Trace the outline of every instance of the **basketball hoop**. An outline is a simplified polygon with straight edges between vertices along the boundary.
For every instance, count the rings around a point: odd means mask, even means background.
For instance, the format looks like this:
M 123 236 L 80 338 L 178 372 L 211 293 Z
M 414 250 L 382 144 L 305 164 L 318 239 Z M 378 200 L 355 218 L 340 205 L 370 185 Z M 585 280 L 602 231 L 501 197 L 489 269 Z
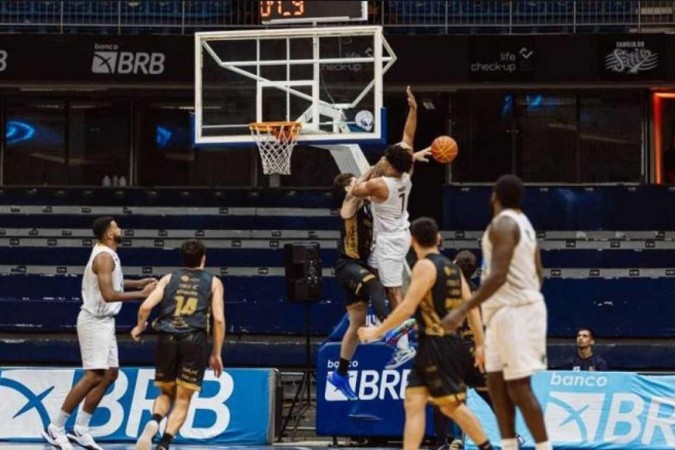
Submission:
M 291 172 L 291 156 L 302 125 L 300 122 L 258 122 L 248 124 L 252 136 L 256 141 L 262 160 L 264 175 L 274 174 L 289 175 Z

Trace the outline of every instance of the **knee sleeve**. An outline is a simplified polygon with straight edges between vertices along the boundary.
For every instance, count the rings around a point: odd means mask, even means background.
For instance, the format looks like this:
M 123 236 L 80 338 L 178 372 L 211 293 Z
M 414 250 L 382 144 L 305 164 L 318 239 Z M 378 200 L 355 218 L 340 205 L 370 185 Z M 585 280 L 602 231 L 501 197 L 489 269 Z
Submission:
M 364 288 L 379 320 L 382 321 L 389 315 L 389 306 L 387 302 L 385 290 L 381 282 L 376 278 L 374 278 L 365 283 Z

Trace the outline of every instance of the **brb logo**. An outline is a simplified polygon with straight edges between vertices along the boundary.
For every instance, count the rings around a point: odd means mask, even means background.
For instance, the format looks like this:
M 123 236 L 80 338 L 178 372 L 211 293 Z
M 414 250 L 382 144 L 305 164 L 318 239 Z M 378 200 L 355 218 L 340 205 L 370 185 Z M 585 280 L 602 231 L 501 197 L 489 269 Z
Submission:
M 95 44 L 92 65 L 92 73 L 99 74 L 130 74 L 159 75 L 164 73 L 166 56 L 164 53 L 154 52 L 150 53 L 146 52 L 138 52 L 118 51 L 118 45 L 112 44 Z
M 550 380 L 550 393 L 545 409 L 545 418 L 552 442 L 583 443 L 601 441 L 622 444 L 633 444 L 654 445 L 665 441 L 669 447 L 675 446 L 675 399 L 664 396 L 641 396 L 631 392 L 611 392 L 610 380 L 607 376 L 574 374 L 552 372 Z
M 77 380 L 74 369 L 32 370 L 18 369 L 0 371 L 0 396 L 3 405 L 0 409 L 0 439 L 25 439 L 38 438 L 40 431 L 50 423 L 50 414 L 55 414 L 59 410 L 66 395 Z M 112 440 L 135 438 L 150 416 L 154 399 L 151 389 L 154 379 L 154 371 L 146 369 L 121 371 L 112 389 L 103 398 L 92 419 L 91 435 Z M 181 437 L 192 439 L 207 439 L 223 434 L 230 424 L 231 414 L 226 402 L 233 394 L 234 382 L 230 374 L 224 372 L 219 379 L 214 378 L 212 373 L 206 373 L 203 391 L 192 399 L 185 424 L 181 430 Z
M 373 370 L 349 370 L 349 383 L 351 388 L 357 395 L 359 400 L 365 401 L 376 400 L 400 400 L 404 398 L 407 381 L 410 370 L 406 369 L 402 371 L 390 369 L 386 369 L 381 371 Z M 330 383 L 326 382 L 324 397 L 326 401 L 347 401 L 347 398 Z M 328 360 L 328 368 L 338 364 Z

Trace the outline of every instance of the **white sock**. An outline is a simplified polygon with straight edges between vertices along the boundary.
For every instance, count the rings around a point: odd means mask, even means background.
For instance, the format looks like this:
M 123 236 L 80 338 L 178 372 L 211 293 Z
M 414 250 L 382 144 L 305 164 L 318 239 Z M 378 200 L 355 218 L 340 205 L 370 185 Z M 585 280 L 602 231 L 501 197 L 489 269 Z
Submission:
M 407 349 L 410 347 L 408 335 L 406 334 L 402 336 L 401 336 L 397 342 L 397 349 L 401 350 L 402 349 Z
M 67 421 L 70 416 L 70 414 L 65 412 L 61 410 L 60 409 L 56 417 L 53 421 L 52 424 L 58 428 L 62 429 L 65 428 L 65 425 Z
M 88 428 L 92 414 L 86 413 L 85 411 L 81 411 L 78 415 L 76 422 L 76 426 L 86 428 Z
M 512 438 L 510 439 L 502 439 L 501 442 L 501 446 L 502 450 L 518 450 L 519 448 L 518 440 L 516 438 Z
M 551 450 L 553 449 L 552 446 L 549 441 L 544 441 L 546 442 L 535 443 L 535 450 Z

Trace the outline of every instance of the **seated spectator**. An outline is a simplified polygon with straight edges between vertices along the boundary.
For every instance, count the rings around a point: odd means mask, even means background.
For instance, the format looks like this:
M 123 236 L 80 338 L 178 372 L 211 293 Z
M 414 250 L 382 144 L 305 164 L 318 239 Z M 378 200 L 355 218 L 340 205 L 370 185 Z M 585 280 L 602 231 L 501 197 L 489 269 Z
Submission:
M 588 327 L 582 327 L 578 329 L 576 341 L 577 345 L 577 351 L 574 356 L 570 357 L 566 363 L 564 369 L 578 371 L 604 371 L 608 370 L 606 361 L 600 356 L 593 353 L 593 345 L 595 344 L 593 331 Z

